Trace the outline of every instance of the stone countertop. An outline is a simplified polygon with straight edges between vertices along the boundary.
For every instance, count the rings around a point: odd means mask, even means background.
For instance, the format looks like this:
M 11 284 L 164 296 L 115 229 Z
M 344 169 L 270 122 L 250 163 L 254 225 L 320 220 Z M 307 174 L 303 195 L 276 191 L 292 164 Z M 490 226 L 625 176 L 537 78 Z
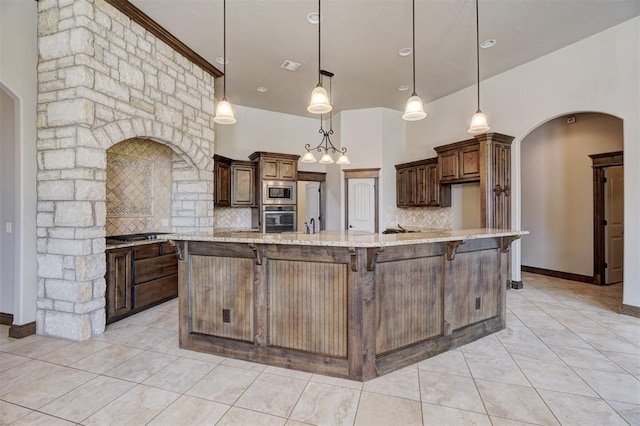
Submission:
M 294 232 L 270 234 L 241 232 L 184 233 L 163 235 L 163 239 L 182 241 L 197 241 L 270 244 L 304 245 L 319 246 L 350 247 L 378 247 L 441 242 L 511 236 L 518 236 L 528 234 L 528 231 L 523 231 L 487 228 L 488 229 L 436 230 L 426 230 L 422 232 L 417 232 L 397 234 L 381 234 L 358 231 L 323 231 L 313 234 Z
M 105 249 L 110 250 L 145 245 L 168 241 L 167 234 L 158 234 L 157 238 L 152 240 L 144 240 L 132 242 L 116 242 L 118 243 L 109 242 L 110 237 L 105 237 L 107 242 Z M 214 234 L 225 233 L 257 233 L 260 231 L 259 228 L 220 228 L 215 230 Z

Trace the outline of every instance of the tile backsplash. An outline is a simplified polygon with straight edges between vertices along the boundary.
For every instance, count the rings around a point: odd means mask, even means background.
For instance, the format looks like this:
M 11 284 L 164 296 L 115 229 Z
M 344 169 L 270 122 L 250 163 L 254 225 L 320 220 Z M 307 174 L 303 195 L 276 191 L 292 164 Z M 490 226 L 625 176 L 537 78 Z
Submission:
M 252 222 L 252 212 L 251 208 L 234 208 L 216 207 L 214 210 L 214 229 L 227 228 L 251 228 Z
M 398 208 L 394 206 L 386 209 L 384 213 L 383 229 L 390 227 L 397 227 L 398 224 L 405 226 L 423 228 L 453 229 L 453 213 L 451 207 L 441 208 L 424 207 Z
M 114 145 L 107 152 L 106 205 L 107 212 L 106 225 L 106 236 L 146 232 L 166 232 L 171 231 L 172 165 L 171 160 L 173 152 L 169 147 L 146 139 L 132 139 Z

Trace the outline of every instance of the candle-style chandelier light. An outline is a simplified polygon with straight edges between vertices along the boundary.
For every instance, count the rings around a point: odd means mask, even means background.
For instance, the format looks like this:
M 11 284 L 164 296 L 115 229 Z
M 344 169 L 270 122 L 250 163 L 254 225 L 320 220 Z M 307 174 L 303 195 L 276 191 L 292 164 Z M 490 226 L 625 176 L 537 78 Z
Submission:
M 332 126 L 332 118 L 330 113 L 329 115 L 329 129 L 325 129 L 324 124 L 323 115 L 320 116 L 320 127 L 319 132 L 322 136 L 322 140 L 317 146 L 313 147 L 309 144 L 305 145 L 306 152 L 303 156 L 300 161 L 307 163 L 312 163 L 317 161 L 313 151 L 324 153 L 319 161 L 320 164 L 332 164 L 334 161 L 332 154 L 340 154 L 338 158 L 335 162 L 337 165 L 347 165 L 351 163 L 346 154 L 346 147 L 336 148 L 329 137 L 334 134 Z M 333 73 L 325 70 L 320 70 L 320 75 L 325 76 L 329 78 L 329 96 L 331 96 L 332 82 Z

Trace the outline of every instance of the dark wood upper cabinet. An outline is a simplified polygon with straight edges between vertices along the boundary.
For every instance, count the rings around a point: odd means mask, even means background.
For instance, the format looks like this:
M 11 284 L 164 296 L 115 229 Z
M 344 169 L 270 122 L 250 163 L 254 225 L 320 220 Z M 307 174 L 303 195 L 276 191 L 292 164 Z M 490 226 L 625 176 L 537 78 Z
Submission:
M 231 203 L 232 207 L 256 207 L 256 179 L 255 181 L 256 166 L 254 162 L 240 161 L 234 161 L 231 166 Z
M 263 180 L 297 180 L 297 164 L 299 157 L 298 155 L 263 152 L 255 152 L 249 156 L 250 160 L 259 162 L 258 163 L 259 178 Z
M 434 148 L 438 154 L 439 172 L 439 177 L 441 182 L 461 183 L 476 181 L 480 179 L 480 169 L 479 144 L 476 139 L 473 139 Z
M 398 207 L 410 207 L 439 206 L 439 185 L 437 177 L 437 158 L 432 158 L 413 162 L 396 165 L 396 198 Z
M 507 135 L 496 133 L 485 133 L 470 139 L 434 148 L 438 155 L 438 172 L 440 187 L 440 206 L 451 206 L 451 184 L 475 182 L 480 182 L 481 202 L 480 208 L 481 214 L 481 227 L 510 229 L 511 183 L 511 143 L 514 138 Z
M 214 155 L 214 205 L 217 207 L 256 207 L 256 182 L 255 178 L 256 168 L 256 163 L 249 161 L 240 161 L 234 160 L 218 155 Z
M 227 207 L 231 206 L 231 166 L 232 160 L 228 158 L 217 155 L 214 155 L 214 205 L 218 207 Z

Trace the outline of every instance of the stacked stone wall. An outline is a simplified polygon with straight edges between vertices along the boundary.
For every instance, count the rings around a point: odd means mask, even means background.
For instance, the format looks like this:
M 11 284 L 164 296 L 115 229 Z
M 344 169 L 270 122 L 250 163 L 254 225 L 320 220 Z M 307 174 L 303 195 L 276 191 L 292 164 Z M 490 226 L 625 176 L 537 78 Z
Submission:
M 37 142 L 38 182 L 37 230 L 38 268 L 37 333 L 81 340 L 103 333 L 105 325 L 105 204 L 106 150 L 114 144 L 132 138 L 148 138 L 171 147 L 175 153 L 173 161 L 172 192 L 172 226 L 174 231 L 209 230 L 213 223 L 213 150 L 214 78 L 103 0 L 40 0 L 38 4 L 38 138 Z

